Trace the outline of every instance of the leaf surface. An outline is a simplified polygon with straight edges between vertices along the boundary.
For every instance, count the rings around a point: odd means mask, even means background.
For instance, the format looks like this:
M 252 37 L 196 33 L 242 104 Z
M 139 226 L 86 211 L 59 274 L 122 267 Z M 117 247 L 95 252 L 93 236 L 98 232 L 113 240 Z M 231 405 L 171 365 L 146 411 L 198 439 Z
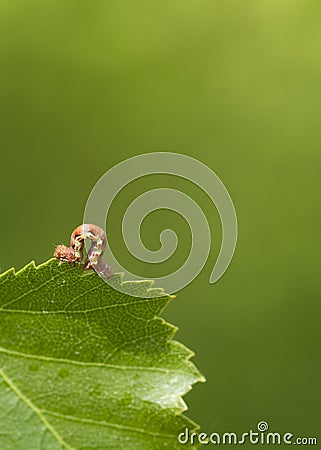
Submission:
M 193 353 L 173 339 L 176 329 L 158 316 L 172 298 L 158 289 L 153 289 L 149 281 L 123 282 L 120 274 L 114 275 L 109 286 L 94 272 L 85 272 L 80 268 L 52 259 L 37 267 L 32 262 L 16 274 L 13 268 L 0 276 L 0 450 L 110 449 L 145 450 L 188 448 L 179 444 L 177 436 L 187 428 L 192 432 L 198 427 L 181 413 L 187 408 L 181 397 L 191 389 L 192 384 L 203 379 L 193 364 L 189 360 Z M 121 283 L 122 293 L 117 290 Z

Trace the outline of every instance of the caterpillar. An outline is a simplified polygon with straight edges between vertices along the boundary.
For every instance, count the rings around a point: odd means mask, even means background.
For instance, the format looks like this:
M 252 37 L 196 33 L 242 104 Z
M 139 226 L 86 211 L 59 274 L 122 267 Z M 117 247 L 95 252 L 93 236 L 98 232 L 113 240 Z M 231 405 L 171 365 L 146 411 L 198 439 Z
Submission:
M 107 238 L 103 229 L 96 225 L 92 224 L 83 224 L 79 226 L 72 232 L 70 240 L 70 247 L 63 245 L 59 245 L 55 248 L 54 255 L 57 258 L 62 261 L 68 262 L 72 265 L 76 262 L 80 263 L 83 259 L 84 249 L 84 242 L 86 238 L 92 241 L 92 242 L 86 257 L 83 268 L 85 270 L 93 269 L 100 275 L 107 278 L 111 277 L 113 273 L 111 268 L 102 258 L 107 245 Z

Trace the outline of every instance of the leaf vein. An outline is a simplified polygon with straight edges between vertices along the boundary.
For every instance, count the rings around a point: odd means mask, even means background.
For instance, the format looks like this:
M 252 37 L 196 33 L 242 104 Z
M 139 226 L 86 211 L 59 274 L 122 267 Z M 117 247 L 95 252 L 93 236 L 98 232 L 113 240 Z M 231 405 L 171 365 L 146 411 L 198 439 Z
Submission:
M 58 363 L 62 363 L 78 365 L 88 367 L 102 367 L 119 370 L 147 371 L 156 372 L 172 373 L 186 375 L 184 371 L 179 370 L 175 370 L 167 368 L 158 367 L 142 366 L 137 366 L 119 365 L 108 363 L 102 363 L 88 362 L 72 360 L 61 358 L 56 358 L 39 355 L 33 355 L 15 351 L 5 349 L 0 347 L 0 353 L 6 354 L 10 356 L 15 356 L 23 358 L 27 358 L 42 361 Z
M 46 415 L 54 416 L 65 420 L 69 420 L 86 424 L 92 424 L 101 426 L 105 426 L 115 428 L 122 430 L 132 431 L 135 432 L 145 434 L 150 436 L 164 438 L 177 439 L 176 435 L 158 433 L 135 427 L 132 427 L 127 425 L 123 425 L 115 423 L 103 421 L 99 421 L 91 419 L 83 418 L 61 414 L 56 412 L 50 411 L 44 409 L 40 411 Z
M 28 398 L 23 394 L 6 374 L 0 368 L 0 375 L 6 383 L 17 396 L 22 401 L 38 416 L 41 421 L 45 426 L 63 447 L 68 450 L 75 450 L 67 444 L 50 423 L 43 414 L 41 410 Z

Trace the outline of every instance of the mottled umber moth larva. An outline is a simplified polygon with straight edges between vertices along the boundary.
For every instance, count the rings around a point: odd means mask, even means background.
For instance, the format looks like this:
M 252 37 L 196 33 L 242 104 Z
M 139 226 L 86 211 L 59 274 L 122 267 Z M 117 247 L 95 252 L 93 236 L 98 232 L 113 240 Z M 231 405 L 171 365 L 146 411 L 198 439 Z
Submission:
M 92 241 L 84 265 L 84 270 L 94 269 L 98 273 L 104 277 L 110 277 L 112 274 L 112 268 L 102 259 L 107 243 L 107 238 L 103 229 L 96 225 L 92 224 L 82 224 L 73 231 L 70 240 L 70 247 L 63 245 L 58 245 L 55 250 L 54 256 L 62 261 L 68 262 L 72 265 L 76 262 L 80 263 L 83 259 L 84 247 L 84 242 L 86 238 Z

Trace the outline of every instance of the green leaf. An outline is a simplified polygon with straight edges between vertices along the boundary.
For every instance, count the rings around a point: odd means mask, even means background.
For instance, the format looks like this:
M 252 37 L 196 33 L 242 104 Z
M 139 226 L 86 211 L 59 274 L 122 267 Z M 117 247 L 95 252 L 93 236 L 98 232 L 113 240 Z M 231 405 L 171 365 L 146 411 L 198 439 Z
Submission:
M 182 396 L 190 390 L 192 384 L 203 379 L 195 367 L 189 360 L 193 352 L 172 339 L 176 329 L 157 316 L 172 298 L 160 290 L 151 288 L 151 282 L 123 282 L 120 273 L 113 276 L 110 287 L 95 272 L 85 272 L 80 268 L 52 259 L 37 267 L 32 262 L 16 274 L 12 269 L 0 276 L 0 402 L 0 450 L 113 449 L 166 449 L 189 448 L 178 443 L 178 435 L 187 428 L 192 432 L 198 427 L 181 413 L 186 409 Z M 118 292 L 119 284 L 126 293 Z

